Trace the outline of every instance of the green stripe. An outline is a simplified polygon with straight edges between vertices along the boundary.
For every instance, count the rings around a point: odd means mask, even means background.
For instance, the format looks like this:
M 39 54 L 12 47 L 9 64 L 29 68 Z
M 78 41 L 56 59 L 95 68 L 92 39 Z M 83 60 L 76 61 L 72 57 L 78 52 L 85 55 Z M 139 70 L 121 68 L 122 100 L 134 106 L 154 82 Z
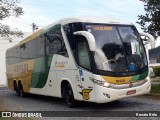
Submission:
M 61 24 L 57 24 L 44 31 L 42 31 L 41 35 L 43 35 L 50 31 L 56 30 L 61 28 Z
M 136 75 L 132 77 L 131 82 L 137 81 L 139 79 L 140 75 Z
M 133 76 L 131 80 L 130 81 L 130 82 L 134 82 L 140 80 L 144 80 L 148 75 L 148 71 L 147 71 L 143 73 L 142 74 Z
M 45 85 L 47 81 L 49 72 L 52 59 L 52 57 L 43 57 L 41 58 L 37 58 L 35 61 L 35 62 L 32 75 L 30 87 L 33 88 L 43 88 Z
M 46 56 L 39 58 L 35 59 L 33 70 L 32 75 L 30 86 L 32 88 L 43 88 L 45 85 L 47 81 L 48 77 L 51 64 L 51 63 L 53 56 Z M 61 25 L 59 24 L 57 24 L 44 31 L 42 31 L 41 35 L 42 35 L 50 31 L 53 31 L 61 28 Z
M 148 71 L 147 71 L 142 74 L 140 76 L 139 80 L 141 80 L 145 79 L 148 75 Z

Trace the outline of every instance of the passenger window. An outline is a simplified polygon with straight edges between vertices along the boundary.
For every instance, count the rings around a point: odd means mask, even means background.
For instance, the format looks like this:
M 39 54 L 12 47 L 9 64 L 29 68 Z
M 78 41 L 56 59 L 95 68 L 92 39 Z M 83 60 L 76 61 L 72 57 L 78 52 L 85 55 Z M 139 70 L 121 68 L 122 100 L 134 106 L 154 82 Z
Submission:
M 37 38 L 38 44 L 38 57 L 44 57 L 45 55 L 45 36 L 43 35 Z
M 14 50 L 14 55 L 12 57 L 13 63 L 17 63 L 20 62 L 20 48 L 19 47 L 15 47 Z
M 24 60 L 28 60 L 27 52 L 26 48 L 26 44 L 25 43 L 21 45 L 20 44 L 21 57 L 21 62 L 26 61 Z
M 64 41 L 61 33 L 61 29 L 60 28 L 52 30 L 47 33 L 45 34 L 47 35 L 45 35 L 47 39 L 46 50 L 47 55 L 51 56 L 55 54 L 58 54 L 63 56 L 68 57 L 68 55 Z
M 38 52 L 37 48 L 38 48 L 37 40 L 32 40 L 28 42 L 27 41 L 26 46 L 27 57 L 28 61 L 30 59 L 36 59 L 38 56 Z
M 57 38 L 54 39 L 54 40 L 49 43 L 48 52 L 50 56 L 54 54 L 57 54 L 60 50 L 62 47 L 61 40 L 60 40 Z
M 89 51 L 88 50 L 86 38 L 82 36 L 81 35 L 79 39 L 78 37 L 78 59 L 79 65 L 87 69 L 91 70 L 90 60 L 89 55 Z

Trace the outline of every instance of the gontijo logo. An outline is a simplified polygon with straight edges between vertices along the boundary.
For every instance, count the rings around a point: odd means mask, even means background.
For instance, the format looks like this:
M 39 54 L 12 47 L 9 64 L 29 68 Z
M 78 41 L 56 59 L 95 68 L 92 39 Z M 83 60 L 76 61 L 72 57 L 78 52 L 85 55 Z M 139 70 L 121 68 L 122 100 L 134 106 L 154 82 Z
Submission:
M 83 97 L 85 100 L 89 100 L 90 99 L 90 95 L 88 94 L 93 90 L 91 89 L 83 89 L 81 93 L 80 91 L 80 93 Z

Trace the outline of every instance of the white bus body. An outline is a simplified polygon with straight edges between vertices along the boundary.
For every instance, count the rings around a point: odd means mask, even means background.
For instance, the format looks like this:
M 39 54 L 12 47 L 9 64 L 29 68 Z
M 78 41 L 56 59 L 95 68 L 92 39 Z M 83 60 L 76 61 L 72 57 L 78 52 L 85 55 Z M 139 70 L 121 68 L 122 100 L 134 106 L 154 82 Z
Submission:
M 147 59 L 143 44 L 139 37 L 139 34 L 133 24 L 127 21 L 120 20 L 116 19 L 96 17 L 75 17 L 73 18 L 62 19 L 42 29 L 25 39 L 15 46 L 7 50 L 6 59 L 8 86 L 11 89 L 15 90 L 17 94 L 22 96 L 26 93 L 30 93 L 65 98 L 68 105 L 71 107 L 75 107 L 76 100 L 81 101 L 86 101 L 98 103 L 104 103 L 113 101 L 128 97 L 149 93 L 151 86 L 150 80 L 148 77 L 148 66 Z M 117 57 L 113 58 L 113 52 Z

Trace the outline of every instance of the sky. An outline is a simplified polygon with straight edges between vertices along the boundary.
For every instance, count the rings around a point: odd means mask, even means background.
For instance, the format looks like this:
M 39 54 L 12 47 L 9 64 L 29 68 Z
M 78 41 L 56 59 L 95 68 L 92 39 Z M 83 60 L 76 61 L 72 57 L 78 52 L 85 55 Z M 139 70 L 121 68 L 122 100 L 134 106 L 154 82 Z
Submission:
M 143 9 L 143 3 L 138 0 L 122 0 L 124 1 L 118 0 L 66 0 L 68 1 L 62 0 L 20 0 L 20 4 L 17 4 L 22 7 L 24 11 L 24 15 L 17 19 L 12 17 L 5 20 L 5 22 L 14 28 L 16 27 L 26 32 L 32 32 L 32 28 L 31 25 L 33 22 L 38 26 L 43 27 L 61 18 L 72 16 L 104 16 L 108 17 L 119 18 L 131 21 L 132 22 L 140 29 L 140 25 L 136 24 L 137 18 L 137 16 L 145 13 Z
M 24 12 L 23 16 L 21 16 L 18 18 L 11 17 L 4 20 L 5 21 L 0 21 L 4 24 L 10 25 L 13 28 L 17 28 L 23 31 L 24 32 L 32 32 L 32 23 L 34 23 L 39 27 L 37 28 L 41 28 L 61 18 L 69 17 L 74 16 L 100 16 L 107 17 L 118 18 L 130 21 L 137 27 L 138 31 L 142 32 L 141 28 L 136 22 L 138 19 L 138 15 L 146 14 L 145 13 L 143 3 L 139 0 L 19 0 L 20 2 L 18 5 L 22 7 Z M 23 39 L 14 38 L 12 43 L 9 43 L 1 38 L 0 39 L 0 66 L 2 66 L 2 69 L 0 69 L 0 84 L 4 84 L 6 83 L 5 70 L 5 50 L 19 42 L 19 41 Z

